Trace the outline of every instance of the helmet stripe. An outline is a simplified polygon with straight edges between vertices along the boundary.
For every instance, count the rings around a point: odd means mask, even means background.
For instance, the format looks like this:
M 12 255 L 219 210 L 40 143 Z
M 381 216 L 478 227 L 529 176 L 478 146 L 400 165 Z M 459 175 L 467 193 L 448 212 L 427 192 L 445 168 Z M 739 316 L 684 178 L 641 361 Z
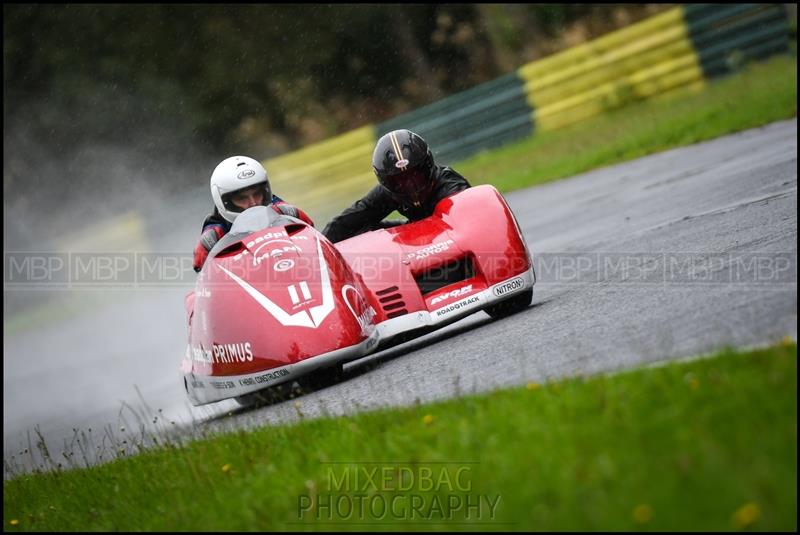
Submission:
M 404 159 L 399 143 L 396 137 L 396 132 L 393 130 L 390 134 L 390 139 L 396 154 L 397 160 L 400 161 Z M 406 166 L 402 166 L 401 169 L 405 170 Z

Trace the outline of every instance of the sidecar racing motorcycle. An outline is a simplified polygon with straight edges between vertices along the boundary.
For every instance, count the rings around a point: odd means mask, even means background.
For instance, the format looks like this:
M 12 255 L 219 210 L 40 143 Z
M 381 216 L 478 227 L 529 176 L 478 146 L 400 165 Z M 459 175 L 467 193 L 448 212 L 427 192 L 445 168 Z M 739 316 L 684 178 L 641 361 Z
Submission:
M 196 406 L 233 397 L 240 400 L 258 391 L 292 381 L 307 374 L 323 371 L 442 327 L 481 310 L 497 319 L 530 306 L 536 274 L 525 241 L 513 214 L 500 193 L 492 186 L 481 184 L 439 201 L 434 213 L 424 220 L 362 234 L 334 244 L 313 227 L 263 206 L 253 207 L 238 215 L 229 233 L 216 243 L 185 302 L 188 325 L 188 343 L 181 367 L 188 399 Z

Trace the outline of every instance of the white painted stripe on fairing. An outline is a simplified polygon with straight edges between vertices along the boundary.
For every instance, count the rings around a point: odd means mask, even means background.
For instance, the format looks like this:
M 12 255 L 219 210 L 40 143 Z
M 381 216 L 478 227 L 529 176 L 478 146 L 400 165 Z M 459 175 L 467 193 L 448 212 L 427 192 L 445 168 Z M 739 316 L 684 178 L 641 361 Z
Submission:
M 305 300 L 310 300 L 311 298 L 310 290 L 306 281 L 302 281 L 301 283 L 300 281 L 300 288 L 303 296 Z
M 313 328 L 319 327 L 325 318 L 333 311 L 335 306 L 329 272 L 324 256 L 319 238 L 317 238 L 317 248 L 321 277 L 320 283 L 322 291 L 322 304 L 312 307 L 308 310 L 303 310 L 291 315 L 252 286 L 221 265 L 219 267 L 278 321 L 285 326 L 293 326 Z
M 293 304 L 295 305 L 299 303 L 299 298 L 295 285 L 289 285 L 288 289 L 292 303 Z

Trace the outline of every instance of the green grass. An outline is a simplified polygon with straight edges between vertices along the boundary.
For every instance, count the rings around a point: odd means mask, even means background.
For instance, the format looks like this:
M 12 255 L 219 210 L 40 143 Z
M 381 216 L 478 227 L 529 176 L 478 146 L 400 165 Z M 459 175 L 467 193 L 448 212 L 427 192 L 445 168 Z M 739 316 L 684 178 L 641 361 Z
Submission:
M 640 102 L 587 120 L 563 129 L 549 132 L 537 132 L 525 141 L 483 153 L 453 166 L 474 184 L 491 183 L 504 192 L 571 176 L 600 167 L 638 158 L 645 155 L 694 143 L 796 116 L 797 110 L 797 56 L 780 56 L 763 63 L 753 63 L 734 75 L 712 82 L 701 92 L 678 92 L 667 97 Z
M 199 440 L 182 447 L 163 447 L 87 469 L 25 475 L 4 483 L 4 527 L 8 530 L 301 530 L 313 529 L 638 530 L 794 530 L 797 526 L 797 346 L 788 340 L 771 348 L 740 353 L 728 350 L 710 358 L 641 369 L 614 375 L 579 378 L 464 397 L 439 403 L 364 413 L 348 417 L 318 419 Z M 347 505 L 357 498 L 374 507 L 375 516 L 347 513 Z M 467 521 L 464 502 L 480 503 Z M 381 521 L 381 503 L 396 505 Z M 333 498 L 331 516 L 320 506 Z M 362 476 L 375 467 L 372 482 Z M 437 524 L 421 523 L 429 514 Z M 444 504 L 441 514 L 434 504 Z

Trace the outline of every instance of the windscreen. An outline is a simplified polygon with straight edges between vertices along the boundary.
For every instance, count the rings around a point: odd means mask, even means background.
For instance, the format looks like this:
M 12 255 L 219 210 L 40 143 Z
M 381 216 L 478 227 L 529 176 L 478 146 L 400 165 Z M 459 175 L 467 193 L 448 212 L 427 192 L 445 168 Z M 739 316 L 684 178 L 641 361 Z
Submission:
M 266 206 L 254 206 L 246 210 L 237 216 L 231 228 L 230 233 L 232 235 L 253 233 L 272 226 L 281 226 L 286 224 L 285 217 Z
M 251 234 L 270 227 L 281 227 L 292 224 L 298 223 L 302 223 L 300 220 L 278 213 L 274 210 L 265 206 L 256 206 L 248 209 L 237 216 L 232 226 L 230 231 L 217 242 L 210 252 L 208 256 L 214 256 L 220 251 L 224 249 Z

